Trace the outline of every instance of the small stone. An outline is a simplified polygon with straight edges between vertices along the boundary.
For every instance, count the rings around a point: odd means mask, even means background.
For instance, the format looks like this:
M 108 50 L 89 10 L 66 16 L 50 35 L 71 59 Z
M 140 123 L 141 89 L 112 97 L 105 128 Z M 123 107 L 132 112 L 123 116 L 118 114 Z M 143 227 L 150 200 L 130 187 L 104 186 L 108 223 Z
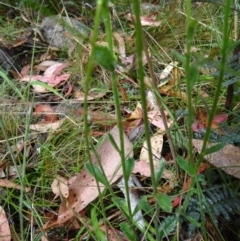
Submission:
M 89 34 L 89 30 L 87 26 L 82 23 L 74 18 L 62 17 L 55 15 L 56 16 L 45 17 L 42 22 L 40 26 L 40 29 L 42 34 L 45 41 L 53 47 L 60 48 L 68 48 L 74 46 L 77 42 L 72 38 L 75 37 L 80 41 L 83 41 Z

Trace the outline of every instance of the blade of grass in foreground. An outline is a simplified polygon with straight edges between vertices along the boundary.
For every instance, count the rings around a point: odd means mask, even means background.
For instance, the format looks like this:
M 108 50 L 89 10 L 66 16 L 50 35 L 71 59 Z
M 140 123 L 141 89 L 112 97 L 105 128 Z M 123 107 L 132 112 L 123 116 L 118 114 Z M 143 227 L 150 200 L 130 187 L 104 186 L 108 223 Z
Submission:
M 193 115 L 189 115 L 187 123 L 188 131 L 188 151 L 189 165 L 194 166 L 194 174 L 192 177 L 191 183 L 184 202 L 182 210 L 183 214 L 184 214 L 188 206 L 192 193 L 193 188 L 196 183 L 197 189 L 197 193 L 200 207 L 204 206 L 202 202 L 203 196 L 202 190 L 197 178 L 197 173 L 200 166 L 202 162 L 203 158 L 206 153 L 207 142 L 208 142 L 210 137 L 211 125 L 214 115 L 216 112 L 223 80 L 225 68 L 227 53 L 229 34 L 229 21 L 231 1 L 227 0 L 226 5 L 224 9 L 224 17 L 223 40 L 221 57 L 220 72 L 216 90 L 214 97 L 213 104 L 209 115 L 207 128 L 204 137 L 204 141 L 201 152 L 196 164 L 194 164 L 193 148 L 192 143 L 193 134 L 192 131 Z M 193 113 L 192 110 L 193 108 L 191 99 L 192 97 L 192 88 L 197 79 L 192 79 L 191 54 L 191 49 L 194 31 L 195 26 L 196 24 L 191 17 L 191 0 L 188 0 L 186 4 L 187 4 L 187 24 L 186 41 L 187 49 L 185 66 L 185 70 L 187 82 L 188 109 L 188 113 Z M 201 221 L 202 233 L 204 240 L 207 240 L 207 233 L 205 219 L 205 214 L 201 207 L 200 213 L 201 217 Z
M 159 206 L 157 198 L 157 192 L 158 194 L 156 180 L 154 175 L 153 158 L 151 145 L 149 127 L 148 119 L 147 114 L 147 108 L 146 110 L 147 104 L 145 90 L 144 76 L 144 72 L 142 59 L 143 45 L 142 36 L 143 38 L 142 28 L 140 18 L 140 5 L 139 1 L 134 1 L 133 4 L 133 10 L 135 18 L 135 32 L 137 51 L 137 57 L 138 79 L 140 87 L 140 90 L 141 100 L 143 108 L 143 115 L 145 131 L 145 135 L 148 149 L 148 155 L 150 163 L 150 167 L 152 175 L 153 194 L 156 200 L 156 206 L 154 216 L 154 222 L 155 230 L 158 230 L 159 226 L 158 222 L 159 212 Z M 156 232 L 156 240 L 160 240 L 159 232 Z

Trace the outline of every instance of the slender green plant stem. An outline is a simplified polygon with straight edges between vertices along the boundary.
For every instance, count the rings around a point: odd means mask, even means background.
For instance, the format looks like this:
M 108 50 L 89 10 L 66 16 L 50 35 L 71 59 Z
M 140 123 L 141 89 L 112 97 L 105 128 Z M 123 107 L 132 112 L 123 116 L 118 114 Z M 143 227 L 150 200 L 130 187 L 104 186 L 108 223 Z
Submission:
M 115 106 L 117 117 L 117 125 L 119 130 L 120 146 L 120 152 L 121 162 L 123 173 L 124 182 L 126 193 L 127 206 L 129 211 L 129 220 L 132 224 L 133 220 L 133 217 L 131 207 L 129 192 L 128 182 L 126 166 L 125 161 L 124 142 L 124 138 L 123 134 L 124 134 L 122 122 L 121 109 L 119 97 L 119 93 L 117 84 L 117 80 L 115 71 L 111 72 L 112 86 L 114 97 Z M 112 53 L 114 53 L 113 46 L 113 42 L 112 35 L 113 37 L 112 31 L 110 18 L 108 10 L 107 1 L 105 1 L 105 5 L 106 4 L 103 8 L 103 12 L 105 23 L 107 40 L 108 42 L 108 47 Z
M 200 165 L 205 154 L 205 152 L 210 135 L 211 127 L 212 122 L 217 109 L 218 103 L 223 81 L 224 79 L 226 61 L 227 57 L 227 53 L 229 38 L 229 18 L 230 14 L 231 0 L 227 0 L 226 2 L 224 19 L 223 38 L 223 42 L 221 54 L 220 72 L 214 99 L 213 103 L 212 108 L 209 115 L 208 122 L 206 130 L 206 133 L 204 137 L 204 141 L 201 153 L 197 163 L 197 167 L 196 171 L 197 171 Z
M 86 150 L 86 157 L 90 164 L 94 174 L 94 176 L 96 176 L 94 170 L 90 151 L 92 146 L 92 142 L 90 134 L 89 122 L 88 115 L 88 100 L 87 100 L 89 89 L 89 85 L 91 77 L 93 66 L 93 59 L 96 43 L 99 25 L 100 23 L 101 14 L 102 10 L 102 1 L 98 1 L 98 2 L 94 23 L 94 28 L 92 36 L 92 39 L 90 40 L 92 49 L 91 48 L 91 53 L 89 57 L 89 61 L 88 61 L 86 78 L 85 83 L 85 87 L 84 92 L 85 90 L 84 101 L 84 128 L 85 132 Z M 103 200 L 101 200 L 101 190 L 99 184 L 99 183 L 96 178 L 96 182 L 98 191 L 100 197 L 100 201 L 101 205 L 103 204 Z M 108 233 L 107 234 L 107 240 L 109 240 Z M 102 206 L 103 210 L 105 209 Z
M 189 139 L 188 147 L 188 151 L 190 163 L 192 163 L 193 159 L 192 137 L 193 133 L 192 128 L 193 118 L 192 93 L 192 88 L 191 69 L 191 50 L 193 33 L 194 29 L 193 28 L 193 21 L 191 18 L 191 0 L 187 0 L 186 4 L 187 14 L 187 24 L 186 41 L 186 45 L 187 49 L 186 56 L 185 70 L 187 83 L 187 87 L 188 115 L 187 121 L 188 135 L 188 141 Z
M 213 118 L 217 108 L 220 92 L 221 91 L 225 68 L 227 54 L 229 26 L 228 22 L 230 14 L 231 1 L 227 0 L 226 3 L 225 10 L 224 23 L 223 36 L 222 57 L 220 67 L 220 73 L 218 81 L 214 99 L 212 108 L 209 115 L 207 128 L 206 129 L 206 135 L 205 133 L 202 149 L 197 162 L 195 166 L 195 174 L 192 179 L 189 189 L 190 190 L 194 187 L 194 185 L 197 181 L 197 173 L 200 166 L 202 162 L 210 135 L 211 125 Z M 187 77 L 187 89 L 188 99 L 191 95 L 191 89 L 188 87 L 191 86 L 190 82 L 190 48 L 191 46 L 190 41 L 187 40 L 187 46 L 186 63 L 185 68 Z M 189 142 L 189 154 L 190 160 L 193 160 L 192 144 L 191 139 L 192 141 L 192 129 L 191 127 L 193 119 L 191 118 L 188 119 Z M 186 210 L 192 191 L 188 191 L 183 207 L 183 211 Z M 191 7 L 191 1 L 189 0 L 187 2 L 187 16 L 190 21 Z M 192 106 L 190 110 L 191 103 L 188 107 L 188 112 L 191 113 Z M 191 102 L 189 98 L 189 104 Z M 201 196 L 198 197 L 201 198 Z
M 161 104 L 161 100 L 163 99 L 159 98 L 159 94 L 157 88 L 157 84 L 155 75 L 153 69 L 152 63 L 149 57 L 147 44 L 146 41 L 144 34 L 142 34 L 143 44 L 145 54 L 147 59 L 151 81 L 152 87 L 156 102 L 159 107 L 160 112 L 163 122 L 165 130 L 168 140 L 173 160 L 176 160 L 176 156 L 174 147 L 172 139 L 169 128 L 167 122 L 166 116 L 164 112 L 164 108 L 162 102 Z M 177 177 L 179 177 L 179 169 L 177 163 L 176 165 Z
M 187 28 L 186 31 L 186 48 L 187 48 L 185 64 L 185 71 L 186 75 L 187 87 L 188 115 L 187 119 L 188 139 L 188 153 L 189 165 L 194 165 L 193 160 L 194 160 L 193 156 L 192 135 L 193 137 L 192 124 L 194 119 L 193 116 L 192 94 L 193 81 L 191 74 L 191 51 L 192 41 L 194 30 L 194 21 L 191 17 L 191 0 L 187 0 L 186 5 Z M 188 191 L 187 195 L 185 199 L 182 211 L 186 211 L 187 206 L 192 193 L 191 191 Z M 192 185 L 188 190 L 192 190 L 192 188 L 195 182 L 195 176 L 191 179 L 193 180 Z M 197 171 L 196 174 L 197 176 Z
M 156 180 L 154 174 L 153 155 L 151 145 L 149 127 L 147 112 L 146 105 L 147 107 L 146 95 L 145 90 L 146 92 L 146 89 L 144 81 L 144 73 L 142 59 L 142 53 L 144 48 L 143 43 L 143 35 L 141 23 L 140 18 L 140 5 L 138 0 L 137 0 L 133 2 L 133 10 L 135 18 L 136 43 L 137 49 L 137 55 L 138 79 L 140 87 L 140 91 L 141 99 L 143 110 L 143 115 L 145 131 L 145 135 L 148 149 L 148 155 L 150 164 L 151 176 L 153 188 L 153 192 L 156 199 L 156 215 L 154 215 L 154 224 L 156 232 L 156 240 L 160 241 L 159 232 L 157 232 L 158 228 L 158 219 L 159 207 L 157 199 L 157 195 L 158 193 Z

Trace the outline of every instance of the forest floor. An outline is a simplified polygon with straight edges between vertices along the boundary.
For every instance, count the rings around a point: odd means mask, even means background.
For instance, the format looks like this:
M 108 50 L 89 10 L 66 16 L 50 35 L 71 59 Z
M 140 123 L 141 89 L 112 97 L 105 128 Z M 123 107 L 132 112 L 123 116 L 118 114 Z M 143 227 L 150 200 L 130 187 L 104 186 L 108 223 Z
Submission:
M 210 3 L 182 3 L 159 1 L 129 5 L 128 1 L 94 4 L 75 1 L 59 4 L 46 1 L 40 4 L 30 0 L 17 3 L 0 3 L 0 128 L 0 240 L 156 240 L 240 240 L 239 225 L 240 217 L 239 184 L 240 172 L 240 138 L 238 94 L 239 60 L 240 53 L 235 35 L 234 11 L 226 6 Z

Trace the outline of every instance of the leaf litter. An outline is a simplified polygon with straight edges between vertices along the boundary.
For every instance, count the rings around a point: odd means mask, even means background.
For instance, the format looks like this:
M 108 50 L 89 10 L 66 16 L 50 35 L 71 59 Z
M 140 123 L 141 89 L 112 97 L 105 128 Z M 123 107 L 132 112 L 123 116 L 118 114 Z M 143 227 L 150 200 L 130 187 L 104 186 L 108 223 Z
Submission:
M 3 241 L 11 241 L 11 233 L 9 225 L 7 216 L 2 206 L 0 206 L 0 240 Z
M 75 212 L 77 213 L 82 210 L 99 195 L 96 181 L 92 175 L 84 168 L 80 173 L 75 180 L 69 187 L 69 195 L 66 202 L 62 203 L 60 208 L 67 210 L 59 216 L 55 224 L 51 224 L 51 226 L 60 224 L 64 223 L 73 217 Z M 102 166 L 105 174 L 109 182 L 112 184 L 122 176 L 121 159 L 118 152 L 112 145 L 108 138 L 106 137 L 97 151 Z M 132 148 L 132 144 L 124 134 L 124 151 L 125 157 L 130 156 L 128 157 L 133 157 Z M 108 133 L 112 135 L 119 149 L 119 131 L 117 127 L 115 127 Z M 92 155 L 91 159 L 93 164 L 98 165 L 97 156 Z M 103 184 L 99 184 L 101 192 L 105 188 Z M 46 225 L 45 229 L 49 227 Z
M 75 62 L 62 62 L 54 60 L 42 60 L 40 56 L 40 63 L 34 65 L 32 69 L 27 65 L 21 69 L 21 77 L 17 73 L 15 78 L 23 82 L 39 81 L 57 90 L 65 97 L 76 100 L 80 103 L 77 108 L 72 108 L 72 103 L 65 108 L 60 108 L 63 101 L 48 104 L 48 100 L 59 100 L 47 87 L 33 84 L 32 92 L 40 97 L 41 103 L 34 104 L 34 109 L 32 117 L 38 119 L 38 122 L 29 126 L 32 133 L 47 134 L 48 140 L 62 132 L 61 126 L 71 120 L 76 126 L 82 122 L 82 117 L 85 113 L 81 104 L 85 96 L 84 89 L 72 81 L 69 69 Z M 56 221 L 45 223 L 44 229 L 65 224 L 70 219 L 82 211 L 99 196 L 96 182 L 84 167 L 77 176 L 73 176 L 68 179 L 59 175 L 54 175 L 51 187 L 56 199 L 60 196 L 61 203 Z M 148 148 L 145 141 L 140 140 L 144 136 L 145 128 L 143 124 L 143 112 L 141 104 L 137 103 L 134 111 L 130 111 L 123 119 L 124 134 L 125 156 L 132 157 L 135 150 L 135 143 L 141 142 L 140 146 L 132 173 L 144 177 L 151 177 L 149 163 Z M 130 74 L 128 76 L 129 71 L 136 71 L 136 54 L 128 51 L 124 42 L 132 41 L 131 36 L 127 36 L 122 32 L 118 31 L 113 33 L 119 47 L 114 49 L 114 54 L 120 59 L 114 66 L 101 66 L 113 72 L 116 66 L 117 73 L 125 74 L 126 82 L 120 78 L 118 85 L 122 99 L 127 102 L 130 98 L 129 90 L 125 83 L 131 83 L 131 86 L 137 87 L 138 85 Z M 94 126 L 91 132 L 93 138 L 108 132 L 113 136 L 119 148 L 119 130 L 114 126 L 117 122 L 116 116 L 111 113 L 112 109 L 107 113 L 97 106 L 91 107 L 92 100 L 103 100 L 104 104 L 111 93 L 111 89 L 102 91 L 92 91 L 87 94 L 89 109 L 88 113 L 90 122 Z M 165 130 L 159 109 L 152 90 L 147 90 L 147 105 L 149 126 L 152 134 L 151 141 L 154 163 L 154 171 L 158 170 L 158 160 L 164 158 L 162 154 L 166 145 L 166 136 L 163 134 Z M 187 97 L 184 89 L 180 89 L 182 74 L 176 62 L 164 63 L 165 68 L 157 74 L 158 83 L 158 92 L 163 95 L 180 99 L 187 104 Z M 121 164 L 119 154 L 106 137 L 97 150 L 105 174 L 110 183 L 120 185 L 123 193 L 125 192 L 122 181 L 122 168 L 116 169 Z M 220 151 L 205 156 L 206 160 L 214 166 L 223 170 L 236 178 L 240 178 L 238 169 L 239 165 L 237 158 L 240 153 L 238 147 L 228 144 Z M 153 11 L 147 10 L 140 19 L 142 26 L 154 28 L 163 26 L 163 22 L 158 20 L 157 5 L 144 3 L 146 8 L 153 7 Z M 170 195 L 174 187 L 174 178 L 176 178 L 174 171 L 170 171 L 165 168 L 162 173 L 161 179 L 167 180 L 168 185 L 165 190 L 160 182 L 159 193 L 166 193 Z M 203 115 L 197 117 L 192 127 L 193 131 L 200 133 L 205 130 L 208 119 L 207 115 Z M 130 180 L 130 194 L 134 196 L 131 200 L 132 209 L 136 208 L 140 198 L 138 192 Z M 226 122 L 228 114 L 215 115 L 211 128 L 215 130 L 219 128 L 219 123 Z M 3 187 L 21 189 L 23 188 L 11 180 L 7 180 L 5 173 L 0 180 Z M 66 28 L 59 26 L 65 33 L 64 39 L 68 43 L 71 50 L 75 47 L 74 39 L 69 39 L 69 34 Z M 112 240 L 119 240 L 110 232 L 117 233 L 118 229 L 113 230 L 106 226 L 101 225 L 102 232 L 109 233 Z M 103 35 L 98 43 L 103 54 L 109 50 Z M 88 60 L 89 52 L 87 45 L 80 58 L 85 65 Z M 201 153 L 202 140 L 193 140 L 193 146 Z M 183 192 L 188 191 L 192 177 L 188 177 L 183 187 Z M 174 126 L 174 120 L 165 112 L 169 128 Z M 139 227 L 144 228 L 144 217 L 141 213 L 136 219 L 140 220 Z M 144 78 L 147 86 L 151 88 L 151 80 L 147 74 Z M 178 206 L 181 200 L 178 196 L 172 203 L 173 207 Z M 131 13 L 123 17 L 134 23 Z M 98 77 L 99 69 L 98 65 L 93 72 L 94 77 Z M 23 147 L 28 143 L 22 142 L 18 152 L 23 152 Z M 19 40 L 14 46 L 20 46 L 27 41 Z M 143 52 L 143 65 L 147 64 L 146 56 Z M 97 165 L 97 157 L 92 155 L 92 161 Z M 77 121 L 70 115 L 71 111 L 78 117 Z M 207 166 L 201 167 L 199 173 L 205 172 Z M 47 240 L 47 231 L 41 240 Z M 111 62 L 115 62 L 115 57 L 111 56 Z M 28 18 L 22 15 L 26 22 L 29 22 Z M 100 183 L 101 192 L 105 187 Z M 50 45 L 51 39 L 45 36 Z M 107 76 L 107 72 L 103 71 L 101 73 Z M 26 187 L 25 191 L 29 192 L 30 188 Z M 45 56 L 55 56 L 49 53 Z M 154 57 L 150 56 L 151 60 L 155 61 Z M 174 162 L 170 156 L 170 163 Z M 82 78 L 81 73 L 77 77 Z M 209 148 L 215 144 L 209 144 Z M 45 24 L 43 20 L 42 29 Z M 61 119 L 62 115 L 67 117 Z M 60 91 L 65 88 L 65 92 Z M 4 231 L 0 230 L 0 235 Z M 126 238 L 122 236 L 123 241 Z

